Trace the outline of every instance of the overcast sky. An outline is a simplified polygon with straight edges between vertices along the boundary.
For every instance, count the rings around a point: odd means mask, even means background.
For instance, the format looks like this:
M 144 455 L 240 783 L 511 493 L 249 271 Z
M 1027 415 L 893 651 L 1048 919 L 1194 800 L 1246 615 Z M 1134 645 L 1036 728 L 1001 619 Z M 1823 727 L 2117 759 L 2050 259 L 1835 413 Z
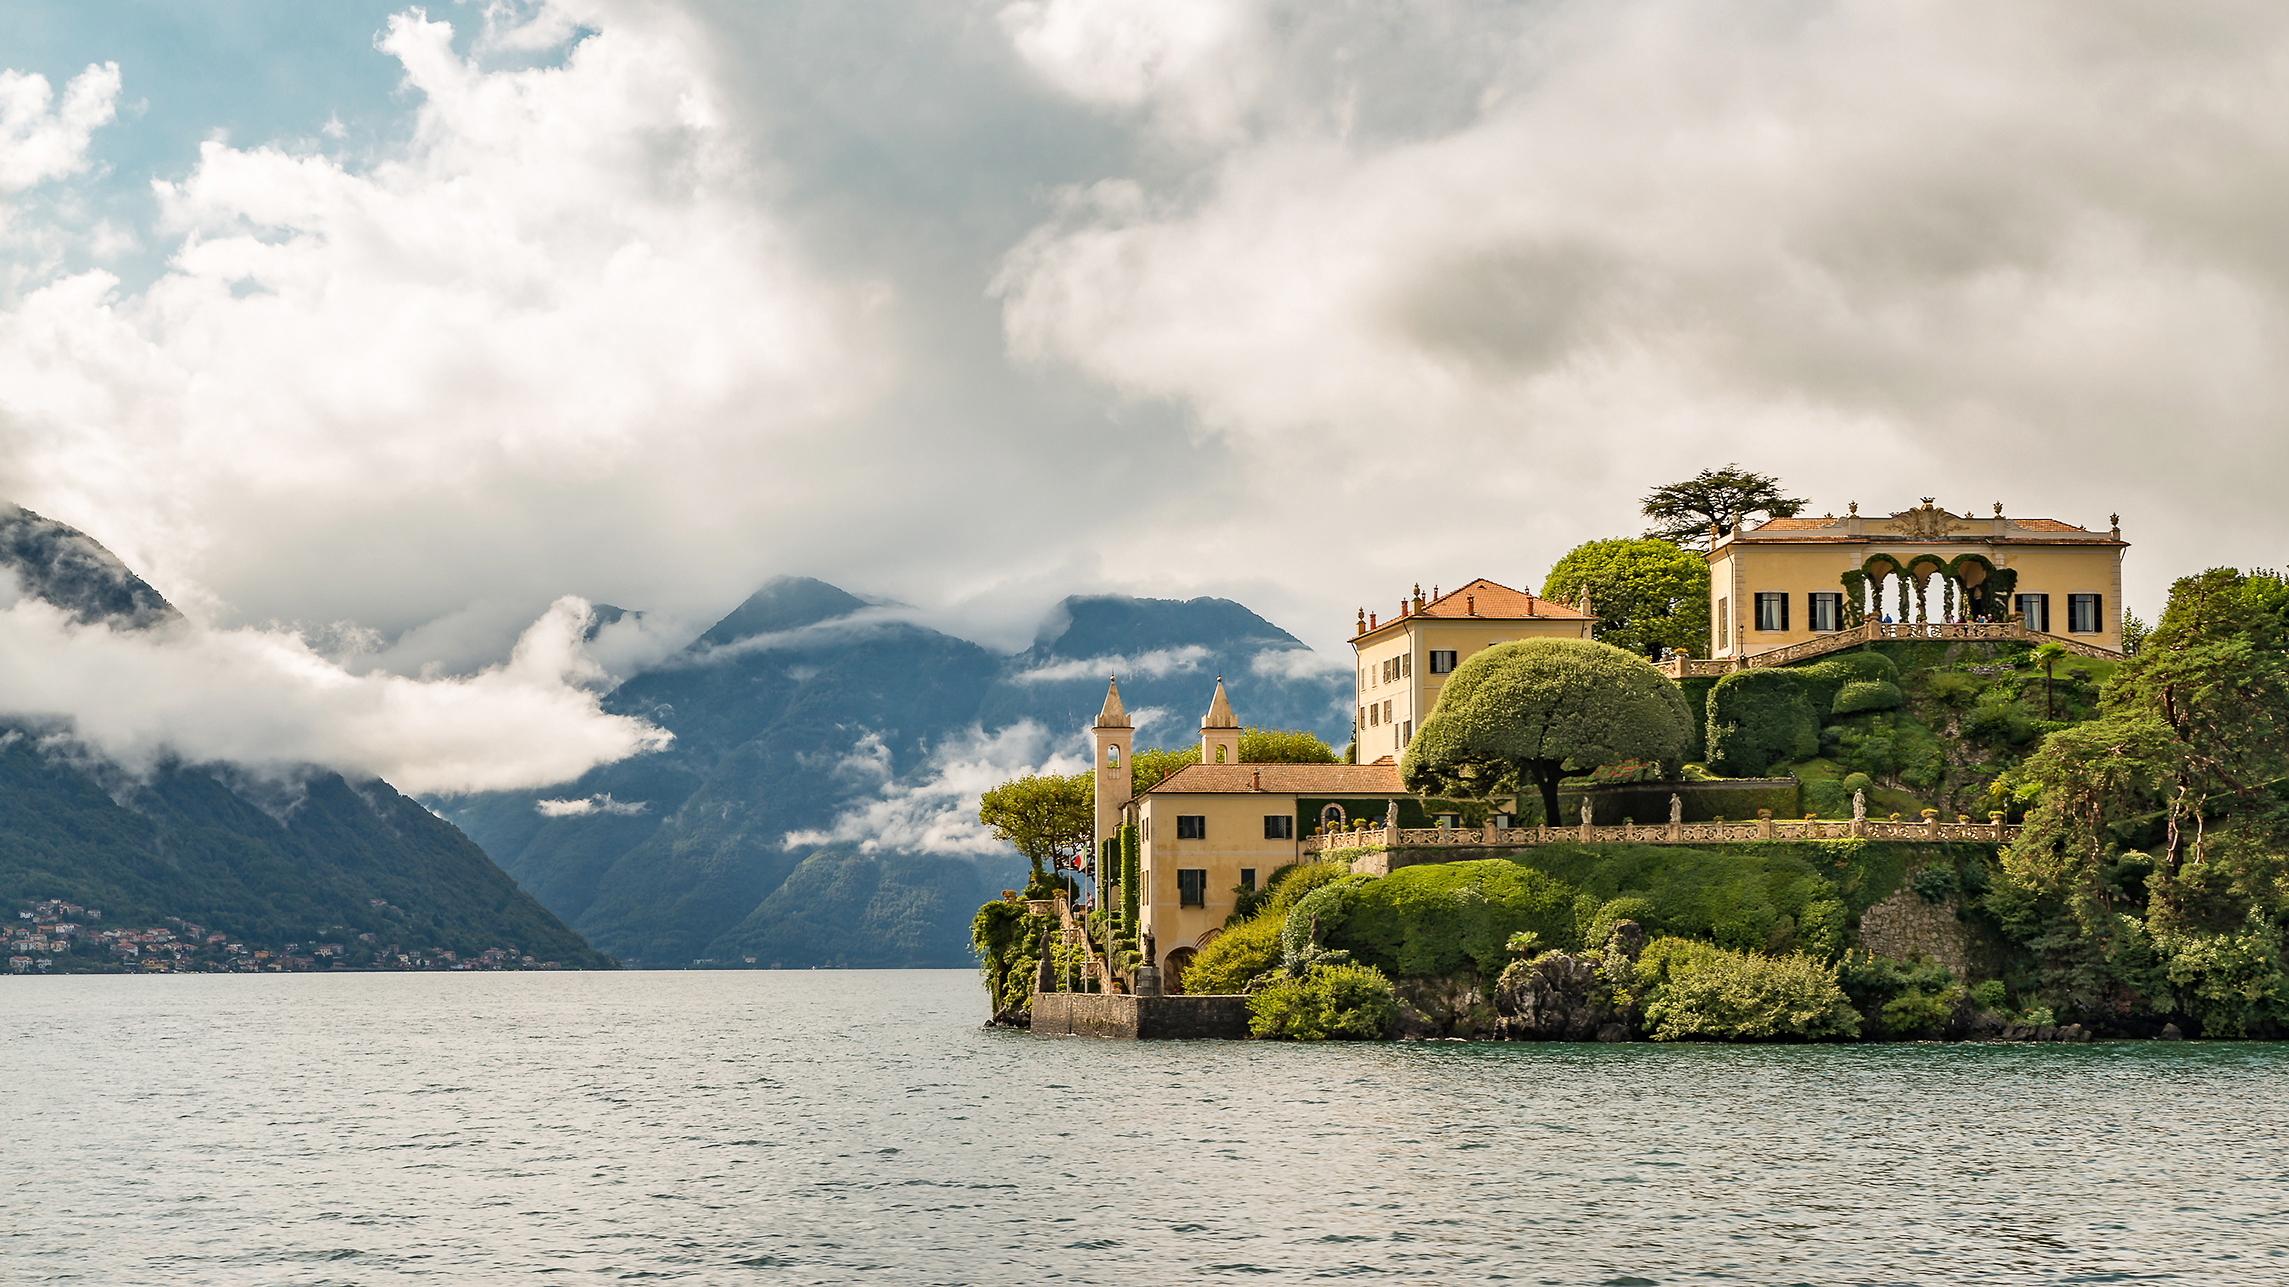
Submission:
M 2131 604 L 2151 618 L 2171 577 L 2209 564 L 2279 565 L 2289 392 L 2289 6 L 2253 4 L 1675 2 L 1286 4 L 1217 0 L 876 0 L 373 4 L 300 0 L 20 0 L 0 20 L 0 496 L 90 531 L 213 629 L 295 624 L 409 675 L 499 662 L 567 594 L 704 624 L 772 574 L 801 573 L 916 606 L 949 629 L 1015 649 L 1051 601 L 1074 591 L 1233 596 L 1331 652 L 1357 607 L 1477 576 L 1530 585 L 1579 540 L 1636 532 L 1646 489 L 1730 460 L 1778 474 L 1819 511 L 1942 505 L 2125 526 Z

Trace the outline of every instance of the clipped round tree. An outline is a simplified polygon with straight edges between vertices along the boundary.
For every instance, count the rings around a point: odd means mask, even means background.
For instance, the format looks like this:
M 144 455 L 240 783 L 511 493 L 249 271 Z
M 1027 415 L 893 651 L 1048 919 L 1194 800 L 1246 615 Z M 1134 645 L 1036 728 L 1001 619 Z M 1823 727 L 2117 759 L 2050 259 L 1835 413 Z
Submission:
M 1480 798 L 1532 784 L 1539 788 L 1546 822 L 1557 823 L 1558 784 L 1565 775 L 1630 760 L 1676 761 L 1689 744 L 1690 713 L 1679 687 L 1642 658 L 1611 645 L 1583 640 L 1535 639 L 1497 645 L 1473 655 L 1453 672 L 1401 761 L 1402 779 L 1409 790 L 1442 796 Z

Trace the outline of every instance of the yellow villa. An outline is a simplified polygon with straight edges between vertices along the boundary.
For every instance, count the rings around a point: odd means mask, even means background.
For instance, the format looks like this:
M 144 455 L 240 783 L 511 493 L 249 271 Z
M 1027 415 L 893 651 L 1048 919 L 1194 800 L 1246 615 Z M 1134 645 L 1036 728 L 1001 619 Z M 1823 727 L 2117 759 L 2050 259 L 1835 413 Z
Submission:
M 1399 614 L 1383 621 L 1361 609 L 1352 643 L 1355 651 L 1357 691 L 1355 737 L 1359 762 L 1398 757 L 1435 704 L 1448 673 L 1469 656 L 1495 644 L 1529 638 L 1590 639 L 1594 618 L 1584 610 L 1480 579 L 1447 594 L 1425 598 L 1419 585 L 1401 602 Z
M 1182 991 L 1182 974 L 1196 950 L 1218 934 L 1237 906 L 1238 890 L 1260 888 L 1278 868 L 1302 860 L 1302 839 L 1323 823 L 1337 830 L 1360 818 L 1382 818 L 1404 792 L 1396 765 L 1241 763 L 1239 755 L 1241 729 L 1220 678 L 1200 730 L 1202 763 L 1187 765 L 1134 798 L 1128 760 L 1134 731 L 1114 681 L 1093 727 L 1096 765 L 1095 798 L 1099 846 L 1127 820 L 1137 825 L 1140 854 L 1139 925 L 1156 942 L 1165 991 Z
M 1740 661 L 1862 627 L 1864 623 L 1902 627 L 1901 634 L 1968 635 L 1983 625 L 2008 629 L 2011 635 L 2062 635 L 2078 651 L 2121 652 L 2122 554 L 2126 551 L 2117 516 L 2110 516 L 2111 530 L 2095 531 L 2054 519 L 2006 517 L 1999 502 L 1990 518 L 1953 514 L 1926 497 L 1921 506 L 1881 517 L 1861 516 L 1855 502 L 1844 516 L 1777 518 L 1717 538 L 1710 549 L 1711 657 Z

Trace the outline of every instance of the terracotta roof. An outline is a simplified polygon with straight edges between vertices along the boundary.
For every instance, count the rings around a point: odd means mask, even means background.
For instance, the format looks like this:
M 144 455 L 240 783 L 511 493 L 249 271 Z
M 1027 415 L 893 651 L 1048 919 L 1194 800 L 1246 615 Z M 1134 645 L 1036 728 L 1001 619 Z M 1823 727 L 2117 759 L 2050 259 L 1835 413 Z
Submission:
M 2087 532 L 2089 529 L 2063 522 L 2059 520 L 2043 518 L 2031 518 L 2025 519 L 2013 518 L 2008 520 L 2010 524 L 2024 530 L 2033 531 L 2069 533 L 2078 532 Z
M 1772 530 L 1807 530 L 1828 527 L 1835 524 L 1833 517 L 1813 518 L 1789 518 L 1770 518 L 1751 530 L 1757 531 Z
M 1355 636 L 1360 637 L 1399 625 L 1416 617 L 1504 620 L 1543 619 L 1584 620 L 1586 616 L 1574 606 L 1501 585 L 1481 578 L 1429 601 L 1419 610 L 1400 616 L 1383 617 L 1374 627 Z
M 1189 764 L 1148 790 L 1147 794 L 1244 794 L 1256 792 L 1301 795 L 1377 795 L 1393 797 L 1406 794 L 1395 764 L 1239 764 L 1215 765 Z

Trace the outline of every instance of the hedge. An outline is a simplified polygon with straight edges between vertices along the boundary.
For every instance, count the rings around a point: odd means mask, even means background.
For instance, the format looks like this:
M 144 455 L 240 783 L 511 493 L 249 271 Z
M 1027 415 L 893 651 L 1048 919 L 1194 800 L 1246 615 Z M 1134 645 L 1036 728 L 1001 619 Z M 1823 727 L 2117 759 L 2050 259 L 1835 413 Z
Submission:
M 1509 961 L 1507 943 L 1513 934 L 1529 930 L 1551 949 L 1570 950 L 1579 943 L 1575 906 L 1580 892 L 1570 884 L 1508 859 L 1483 860 L 1406 867 L 1381 878 L 1358 877 L 1329 884 L 1299 901 L 1287 915 L 1282 944 L 1292 953 L 1308 942 L 1315 916 L 1321 945 L 1350 952 L 1355 962 L 1374 966 L 1391 976 L 1452 975 L 1469 968 L 1491 981 Z
M 1781 667 L 1738 671 L 1720 679 L 1710 692 L 1707 721 L 1708 764 L 1714 769 L 1729 776 L 1752 777 L 1764 775 L 1773 766 L 1813 757 L 1818 753 L 1820 719 L 1806 695 L 1803 677 Z

